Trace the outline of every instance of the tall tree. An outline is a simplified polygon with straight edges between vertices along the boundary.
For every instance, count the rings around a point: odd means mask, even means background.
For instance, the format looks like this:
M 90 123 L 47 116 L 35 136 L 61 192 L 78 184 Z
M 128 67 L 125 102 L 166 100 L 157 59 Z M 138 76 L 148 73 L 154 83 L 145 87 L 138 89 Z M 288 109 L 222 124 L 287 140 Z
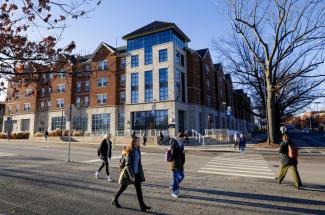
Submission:
M 75 47 L 75 43 L 72 42 L 62 47 L 57 47 L 68 20 L 75 19 L 86 15 L 92 8 L 91 4 L 100 4 L 100 0 L 95 3 L 91 0 L 73 0 L 69 1 L 61 0 L 4 0 L 0 5 L 0 78 L 1 82 L 0 87 L 0 91 L 4 91 L 4 81 L 8 80 L 17 82 L 30 83 L 39 81 L 39 72 L 52 72 L 57 69 L 62 59 L 66 62 L 69 55 Z
M 303 1 L 295 0 L 272 0 L 268 1 L 256 0 L 229 0 L 229 15 L 232 27 L 235 34 L 231 44 L 232 50 L 228 52 L 231 57 L 236 64 L 234 67 L 242 83 L 250 86 L 256 90 L 256 96 L 260 103 L 260 107 L 264 107 L 268 125 L 268 139 L 269 143 L 275 143 L 277 140 L 277 125 L 280 121 L 279 116 L 297 111 L 297 109 L 307 104 L 318 96 L 317 93 L 313 94 L 319 85 L 325 82 L 325 75 L 324 71 L 317 71 L 318 66 L 323 64 L 325 59 L 324 55 L 325 45 L 325 2 L 321 0 L 307 0 Z M 236 59 L 236 55 L 241 57 L 239 65 Z

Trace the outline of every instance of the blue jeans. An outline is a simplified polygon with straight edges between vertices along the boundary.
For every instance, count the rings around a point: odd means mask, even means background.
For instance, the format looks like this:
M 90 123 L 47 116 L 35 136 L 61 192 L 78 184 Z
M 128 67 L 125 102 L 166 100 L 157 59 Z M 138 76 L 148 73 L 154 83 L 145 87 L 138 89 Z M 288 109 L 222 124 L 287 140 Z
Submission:
M 179 189 L 179 185 L 184 178 L 184 171 L 180 170 L 178 171 L 173 171 L 173 192 L 174 192 Z

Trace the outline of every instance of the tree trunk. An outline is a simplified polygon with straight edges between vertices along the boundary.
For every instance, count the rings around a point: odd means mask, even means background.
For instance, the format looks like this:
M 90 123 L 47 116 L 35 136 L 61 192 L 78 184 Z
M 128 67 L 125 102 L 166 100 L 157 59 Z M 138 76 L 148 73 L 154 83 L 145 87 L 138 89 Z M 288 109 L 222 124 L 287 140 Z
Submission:
M 276 126 L 275 107 L 275 98 L 271 82 L 270 78 L 266 80 L 267 90 L 267 115 L 268 133 L 268 144 L 276 143 Z

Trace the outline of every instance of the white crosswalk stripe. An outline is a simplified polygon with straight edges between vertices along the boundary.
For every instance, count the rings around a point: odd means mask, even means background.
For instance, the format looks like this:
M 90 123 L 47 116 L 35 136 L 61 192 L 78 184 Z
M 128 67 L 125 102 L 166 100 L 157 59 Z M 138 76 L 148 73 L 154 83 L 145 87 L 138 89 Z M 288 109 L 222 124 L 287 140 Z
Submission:
M 0 157 L 5 157 L 14 156 L 17 154 L 8 153 L 0 152 Z
M 220 175 L 236 176 L 243 177 L 250 177 L 268 179 L 274 179 L 275 175 L 273 171 L 269 168 L 268 163 L 263 157 L 262 155 L 248 155 L 234 154 L 226 153 L 220 156 L 219 156 L 212 159 L 197 172 L 202 173 Z

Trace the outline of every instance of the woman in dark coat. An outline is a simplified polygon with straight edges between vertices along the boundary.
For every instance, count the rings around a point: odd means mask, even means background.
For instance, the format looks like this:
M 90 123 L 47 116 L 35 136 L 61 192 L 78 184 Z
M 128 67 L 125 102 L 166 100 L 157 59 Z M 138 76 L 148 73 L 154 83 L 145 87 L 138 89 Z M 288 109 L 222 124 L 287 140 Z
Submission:
M 119 196 L 126 190 L 129 184 L 134 184 L 136 191 L 138 200 L 140 205 L 141 211 L 147 211 L 151 209 L 151 207 L 148 207 L 144 202 L 142 192 L 141 183 L 145 181 L 145 179 L 141 161 L 140 143 L 140 139 L 138 137 L 134 136 L 131 143 L 122 151 L 122 156 L 125 161 L 125 165 L 121 171 L 119 179 L 120 188 L 111 203 L 118 208 L 122 207 L 121 206 L 118 201 Z
M 286 175 L 287 171 L 291 166 L 292 171 L 292 175 L 294 180 L 294 184 L 295 188 L 299 189 L 302 185 L 301 179 L 297 168 L 298 163 L 297 158 L 298 157 L 290 157 L 289 154 L 289 147 L 291 147 L 291 149 L 295 149 L 296 146 L 293 142 L 289 141 L 288 135 L 284 134 L 282 138 L 282 141 L 280 145 L 279 151 L 282 155 L 280 171 L 279 176 L 275 179 L 277 179 L 279 184 L 281 184 Z
M 112 143 L 110 140 L 111 136 L 110 134 L 106 134 L 103 138 L 101 143 L 98 149 L 97 153 L 101 160 L 103 160 L 102 164 L 98 170 L 95 174 L 95 178 L 99 178 L 100 171 L 101 171 L 104 166 L 106 166 L 106 168 L 107 178 L 109 182 L 113 181 L 113 180 L 110 176 L 109 172 L 109 168 L 108 159 L 111 159 L 111 155 Z

